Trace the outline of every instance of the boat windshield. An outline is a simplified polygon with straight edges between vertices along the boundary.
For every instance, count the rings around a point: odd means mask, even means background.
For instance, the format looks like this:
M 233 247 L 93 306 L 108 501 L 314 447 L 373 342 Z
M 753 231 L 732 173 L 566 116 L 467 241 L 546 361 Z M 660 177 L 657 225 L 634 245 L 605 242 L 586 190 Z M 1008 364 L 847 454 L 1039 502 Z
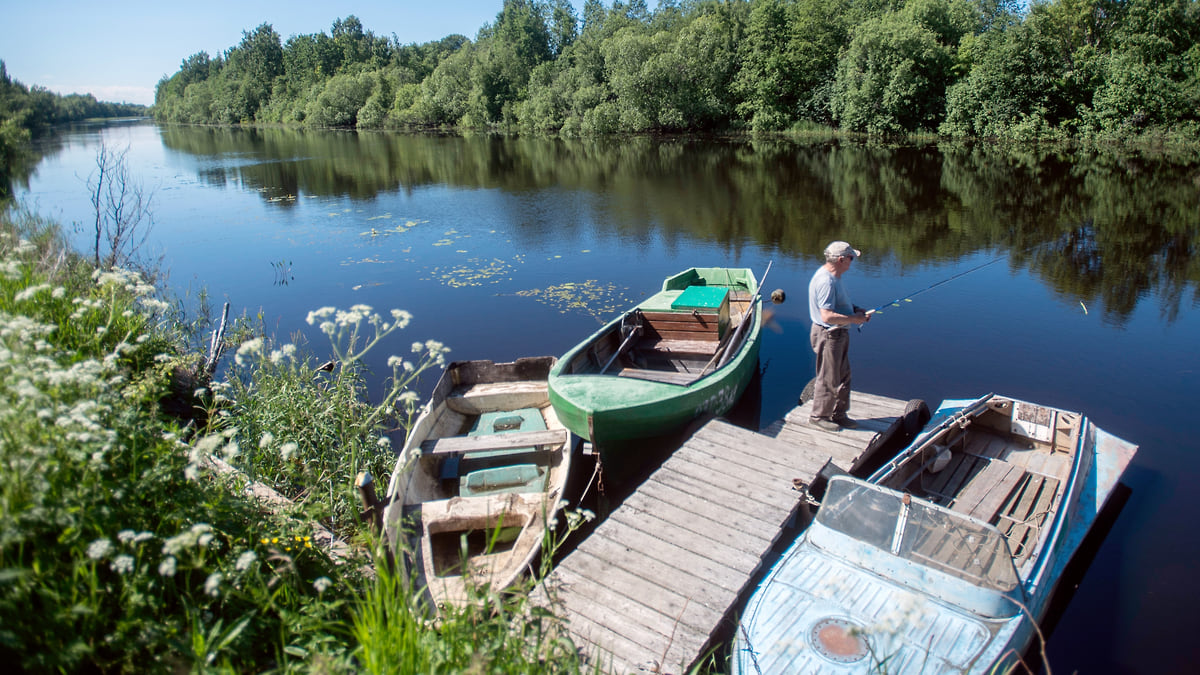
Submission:
M 1007 544 L 1002 534 L 994 528 L 944 508 L 880 486 L 839 477 L 831 480 L 816 519 L 821 525 L 905 560 L 955 576 L 978 586 L 1004 592 L 1010 591 L 1018 585 L 1018 579 Z

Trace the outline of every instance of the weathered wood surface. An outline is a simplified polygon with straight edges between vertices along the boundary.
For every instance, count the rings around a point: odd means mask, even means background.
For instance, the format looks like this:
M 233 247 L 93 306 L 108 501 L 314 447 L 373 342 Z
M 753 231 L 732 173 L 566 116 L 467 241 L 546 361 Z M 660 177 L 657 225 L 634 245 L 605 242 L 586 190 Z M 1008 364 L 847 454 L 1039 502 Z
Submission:
M 505 450 L 533 446 L 564 444 L 568 440 L 568 433 L 564 428 L 524 432 L 520 431 L 474 436 L 458 436 L 441 438 L 424 441 L 420 446 L 423 453 L 430 454 L 469 453 L 486 451 Z
M 905 402 L 855 394 L 856 412 L 863 429 L 831 434 L 809 426 L 803 409 L 787 417 L 806 421 L 802 430 L 784 419 L 770 426 L 776 433 L 761 435 L 717 419 L 703 426 L 559 564 L 534 597 L 565 617 L 572 637 L 588 659 L 607 673 L 685 673 L 734 623 L 739 602 L 752 590 L 751 581 L 800 506 L 802 495 L 792 488 L 794 479 L 809 485 L 830 458 L 844 468 L 856 467 L 874 440 L 899 421 Z
M 849 416 L 859 424 L 856 429 L 843 429 L 837 432 L 829 432 L 809 424 L 811 401 L 793 408 L 786 416 L 763 429 L 762 433 L 786 442 L 802 446 L 807 445 L 825 449 L 835 465 L 846 471 L 853 471 L 867 461 L 872 453 L 865 450 L 875 450 L 901 421 L 906 405 L 905 401 L 876 395 L 852 392 Z

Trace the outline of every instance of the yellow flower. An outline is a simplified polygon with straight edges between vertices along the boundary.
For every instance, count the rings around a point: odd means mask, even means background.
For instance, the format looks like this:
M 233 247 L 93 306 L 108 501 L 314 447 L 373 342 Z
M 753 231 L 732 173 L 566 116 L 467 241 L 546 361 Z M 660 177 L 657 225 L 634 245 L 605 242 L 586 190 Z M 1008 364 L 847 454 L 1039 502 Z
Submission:
M 264 538 L 261 539 L 261 543 L 265 545 L 270 543 L 270 541 L 269 539 L 264 537 Z

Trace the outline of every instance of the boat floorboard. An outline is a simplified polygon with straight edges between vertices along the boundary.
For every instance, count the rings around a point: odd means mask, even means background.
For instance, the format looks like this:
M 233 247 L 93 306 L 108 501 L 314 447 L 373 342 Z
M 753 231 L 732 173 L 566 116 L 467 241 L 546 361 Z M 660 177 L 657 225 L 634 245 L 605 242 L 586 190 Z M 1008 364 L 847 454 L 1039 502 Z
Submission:
M 899 426 L 906 401 L 855 393 L 852 412 L 860 428 L 830 433 L 807 424 L 808 413 L 802 405 L 758 433 L 718 420 L 709 421 L 687 440 L 598 527 L 563 559 L 534 595 L 535 601 L 549 605 L 566 620 L 570 636 L 590 663 L 609 673 L 686 673 L 734 624 L 739 606 L 753 589 L 753 580 L 800 507 L 802 494 L 792 488 L 795 479 L 809 485 L 829 460 L 846 471 L 860 467 L 888 434 Z

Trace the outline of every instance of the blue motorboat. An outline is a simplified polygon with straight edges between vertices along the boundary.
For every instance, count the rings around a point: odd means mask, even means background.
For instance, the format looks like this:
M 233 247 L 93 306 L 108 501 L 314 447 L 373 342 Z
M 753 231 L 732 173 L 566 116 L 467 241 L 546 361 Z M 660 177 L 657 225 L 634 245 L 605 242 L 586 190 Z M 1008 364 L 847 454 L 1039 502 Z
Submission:
M 1114 490 L 1138 447 L 1097 428 L 1085 415 L 989 394 L 977 400 L 944 401 L 922 433 L 901 453 L 865 480 L 843 475 L 830 479 L 815 520 L 782 556 L 753 593 L 741 617 L 731 651 L 731 672 L 736 674 L 801 673 L 1000 673 L 1019 661 L 1033 640 L 1063 571 Z

